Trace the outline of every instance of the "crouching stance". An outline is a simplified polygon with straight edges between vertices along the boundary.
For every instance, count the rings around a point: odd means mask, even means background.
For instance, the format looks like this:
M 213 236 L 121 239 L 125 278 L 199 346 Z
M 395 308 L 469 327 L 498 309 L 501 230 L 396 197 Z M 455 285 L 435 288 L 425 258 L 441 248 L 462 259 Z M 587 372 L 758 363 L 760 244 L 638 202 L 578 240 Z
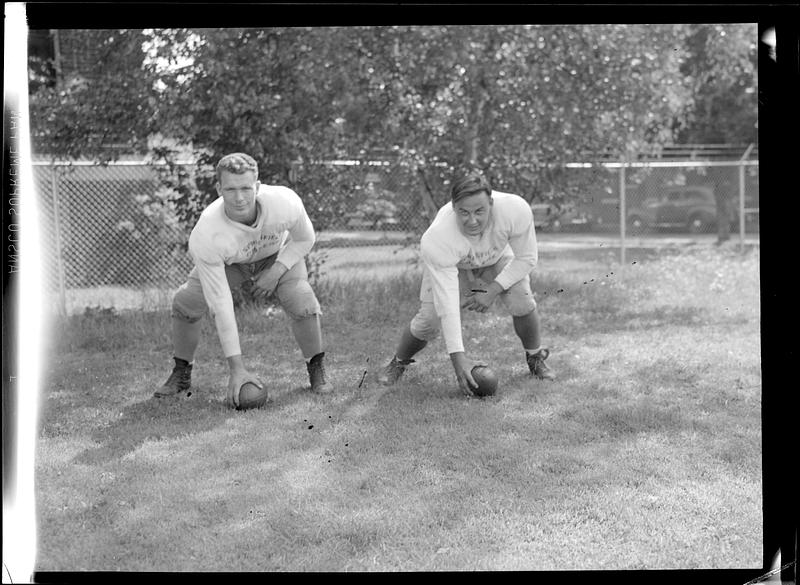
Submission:
M 393 384 L 399 379 L 414 356 L 442 331 L 444 339 L 460 388 L 469 395 L 477 385 L 470 372 L 477 363 L 466 356 L 462 338 L 460 308 L 483 313 L 498 299 L 512 317 L 514 329 L 521 341 L 530 373 L 540 379 L 554 379 L 554 374 L 545 363 L 550 351 L 541 346 L 539 317 L 528 277 L 539 260 L 532 211 L 527 202 L 517 195 L 493 191 L 482 173 L 472 171 L 457 180 L 452 187 L 451 202 L 442 207 L 421 239 L 421 256 L 423 263 L 423 276 L 420 295 L 421 305 L 419 311 L 403 332 L 394 357 L 378 377 L 383 384 Z
M 293 334 L 306 360 L 312 390 L 321 393 L 329 391 L 325 376 L 319 303 L 308 281 L 305 258 L 315 242 L 314 229 L 301 200 L 295 192 L 286 187 L 262 185 L 258 180 L 258 169 L 256 161 L 246 154 L 234 153 L 221 158 L 216 169 L 216 187 L 219 197 L 203 211 L 189 238 L 189 251 L 195 264 L 186 281 L 173 296 L 172 321 L 175 366 L 167 382 L 154 393 L 159 397 L 172 395 L 191 388 L 192 362 L 199 340 L 202 317 L 209 311 L 213 316 L 219 339 L 230 369 L 227 390 L 227 403 L 238 406 L 239 389 L 246 382 L 262 384 L 244 365 L 231 291 L 247 283 L 260 296 L 274 295 L 290 319 Z

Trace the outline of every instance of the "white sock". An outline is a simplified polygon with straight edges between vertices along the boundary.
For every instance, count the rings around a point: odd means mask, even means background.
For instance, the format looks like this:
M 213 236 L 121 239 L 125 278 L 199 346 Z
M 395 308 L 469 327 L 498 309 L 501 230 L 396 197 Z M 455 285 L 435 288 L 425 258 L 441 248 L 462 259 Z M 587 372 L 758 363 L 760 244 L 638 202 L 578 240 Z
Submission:
M 532 355 L 538 353 L 542 348 L 541 346 L 535 349 L 525 349 L 526 353 L 530 355 Z

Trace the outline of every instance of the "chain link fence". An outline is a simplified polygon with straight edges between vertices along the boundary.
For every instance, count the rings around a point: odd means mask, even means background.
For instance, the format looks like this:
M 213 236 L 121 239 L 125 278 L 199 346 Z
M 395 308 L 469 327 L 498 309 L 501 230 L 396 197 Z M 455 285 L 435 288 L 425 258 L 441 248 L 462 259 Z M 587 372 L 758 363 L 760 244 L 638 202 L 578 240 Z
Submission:
M 122 308 L 163 308 L 168 305 L 173 290 L 182 283 L 192 266 L 186 246 L 191 226 L 181 225 L 172 192 L 161 184 L 159 166 L 138 162 L 121 162 L 104 165 L 35 162 L 34 176 L 40 204 L 46 255 L 43 262 L 47 285 L 57 311 L 70 313 L 94 306 Z M 700 235 L 711 234 L 719 241 L 758 235 L 758 160 L 690 161 L 575 163 L 567 166 L 567 180 L 580 185 L 579 196 L 565 203 L 531 200 L 539 239 L 546 241 L 549 233 L 569 231 L 616 238 L 624 259 L 625 244 L 635 238 L 664 233 Z M 333 161 L 327 164 L 351 175 L 352 192 L 338 197 L 336 211 L 327 222 L 315 221 L 318 237 L 317 250 L 345 249 L 352 256 L 365 246 L 401 247 L 416 242 L 429 221 L 415 176 L 388 161 Z M 323 193 L 305 194 L 298 188 L 313 219 Z M 385 262 L 402 262 L 389 251 Z M 297 169 L 297 185 L 303 185 L 302 168 Z M 309 263 L 312 270 L 320 264 L 312 258 Z
M 85 306 L 125 304 L 123 297 L 135 297 L 145 291 L 161 291 L 179 285 L 193 265 L 185 249 L 189 234 L 179 223 L 168 193 L 161 185 L 157 174 L 152 166 L 140 163 L 122 163 L 102 165 L 34 163 L 34 180 L 38 195 L 45 256 L 42 263 L 48 292 L 54 295 L 57 308 L 62 312 L 81 304 Z
M 758 161 L 744 160 L 735 162 L 717 161 L 673 161 L 622 163 L 604 163 L 600 165 L 570 164 L 572 179 L 585 185 L 580 197 L 560 206 L 533 203 L 534 215 L 538 210 L 537 226 L 543 231 L 558 231 L 571 228 L 589 232 L 612 232 L 630 236 L 667 233 L 699 235 L 714 234 L 724 241 L 734 234 L 757 234 L 759 229 L 759 210 Z

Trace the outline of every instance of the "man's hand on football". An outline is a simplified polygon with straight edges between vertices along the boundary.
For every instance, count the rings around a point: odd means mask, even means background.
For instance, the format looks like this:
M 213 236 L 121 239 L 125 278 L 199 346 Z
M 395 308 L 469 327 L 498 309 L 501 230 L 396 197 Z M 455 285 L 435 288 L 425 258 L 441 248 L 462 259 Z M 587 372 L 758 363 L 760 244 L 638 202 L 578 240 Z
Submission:
M 256 279 L 253 286 L 253 291 L 256 296 L 265 298 L 273 294 L 281 277 L 288 271 L 287 267 L 281 263 L 276 261 L 269 269 L 263 271 Z
M 485 288 L 475 288 L 468 293 L 465 300 L 460 307 L 470 310 L 483 313 L 489 309 L 498 295 L 504 290 L 495 280 Z
M 228 360 L 230 369 L 227 390 L 226 404 L 231 407 L 239 407 L 239 393 L 242 386 L 247 382 L 251 382 L 261 387 L 263 386 L 263 382 L 256 376 L 247 371 L 243 364 L 241 355 L 229 357 Z
M 453 365 L 459 387 L 466 396 L 474 396 L 473 389 L 478 387 L 471 373 L 473 368 L 478 365 L 486 365 L 481 363 L 473 361 L 466 356 L 464 352 L 457 352 L 449 354 Z

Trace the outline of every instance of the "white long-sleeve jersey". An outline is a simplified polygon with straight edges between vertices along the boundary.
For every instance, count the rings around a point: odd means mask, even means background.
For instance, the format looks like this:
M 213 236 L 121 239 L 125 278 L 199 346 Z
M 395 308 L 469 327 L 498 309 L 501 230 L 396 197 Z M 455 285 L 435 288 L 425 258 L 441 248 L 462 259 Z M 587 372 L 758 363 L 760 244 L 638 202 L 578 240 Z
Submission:
M 194 261 L 209 311 L 213 315 L 225 358 L 241 354 L 238 330 L 235 318 L 232 294 L 225 273 L 225 265 L 237 263 L 252 263 L 277 253 L 277 261 L 290 269 L 310 252 L 315 242 L 314 228 L 298 195 L 291 189 L 281 186 L 261 185 L 256 197 L 258 213 L 255 225 L 251 226 L 233 221 L 225 214 L 222 197 L 218 198 L 204 210 L 189 237 L 189 251 Z
M 431 277 L 435 310 L 440 319 L 443 336 L 448 353 L 464 351 L 461 327 L 458 269 L 474 269 L 493 265 L 506 255 L 514 257 L 498 275 L 495 280 L 505 290 L 529 275 L 538 262 L 538 251 L 532 211 L 528 203 L 519 195 L 492 191 L 493 202 L 487 227 L 481 236 L 467 236 L 462 233 L 452 202 L 441 208 L 421 239 L 421 258 Z

